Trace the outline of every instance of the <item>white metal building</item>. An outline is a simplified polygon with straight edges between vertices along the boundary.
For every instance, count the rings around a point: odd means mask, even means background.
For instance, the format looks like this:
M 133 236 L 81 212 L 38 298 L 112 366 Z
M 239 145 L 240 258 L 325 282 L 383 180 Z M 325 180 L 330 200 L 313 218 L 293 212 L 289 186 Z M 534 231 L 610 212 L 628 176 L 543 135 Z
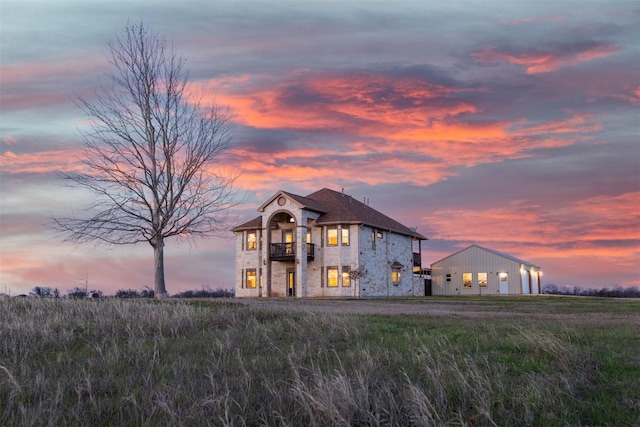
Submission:
M 498 251 L 476 245 L 472 245 L 432 264 L 431 269 L 432 289 L 433 295 L 508 295 L 539 294 L 541 289 L 541 277 L 542 273 L 540 267 L 528 262 Z

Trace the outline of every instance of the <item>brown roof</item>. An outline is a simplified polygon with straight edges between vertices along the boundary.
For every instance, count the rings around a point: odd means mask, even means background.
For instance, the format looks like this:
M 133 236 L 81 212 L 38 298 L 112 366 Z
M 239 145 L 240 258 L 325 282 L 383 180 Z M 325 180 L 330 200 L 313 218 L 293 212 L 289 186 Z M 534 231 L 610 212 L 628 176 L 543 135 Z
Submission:
M 317 225 L 347 224 L 360 224 L 383 230 L 389 231 L 423 240 L 427 238 L 363 203 L 346 194 L 325 188 L 306 196 L 301 196 L 286 192 L 282 192 L 296 201 L 306 209 L 313 210 L 321 214 L 316 221 Z M 261 228 L 261 216 L 236 227 L 232 231 L 238 231 L 246 229 Z

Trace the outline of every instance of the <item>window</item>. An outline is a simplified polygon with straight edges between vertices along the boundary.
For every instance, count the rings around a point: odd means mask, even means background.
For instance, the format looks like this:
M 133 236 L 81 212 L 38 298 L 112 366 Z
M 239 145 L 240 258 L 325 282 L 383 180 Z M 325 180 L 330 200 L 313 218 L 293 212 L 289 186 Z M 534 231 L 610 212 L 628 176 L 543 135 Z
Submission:
M 257 278 L 256 269 L 247 269 L 246 272 L 246 287 L 249 288 L 256 288 Z
M 465 288 L 471 288 L 472 286 L 472 273 L 463 273 L 463 284 Z
M 451 282 L 451 274 L 446 274 L 446 282 Z
M 338 231 L 337 227 L 327 227 L 327 246 L 337 246 L 338 244 Z
M 397 285 L 400 283 L 401 277 L 401 269 L 399 268 L 394 268 L 396 267 L 392 268 L 391 276 L 392 284 Z
M 372 229 L 371 235 L 372 249 L 374 251 L 376 250 L 375 237 L 375 233 Z
M 378 239 L 382 239 L 383 237 L 383 232 L 379 230 L 376 231 L 376 236 Z
M 348 246 L 349 244 L 349 230 L 348 225 L 345 229 L 344 226 L 341 230 L 341 244 L 344 245 Z
M 486 272 L 482 273 L 478 273 L 478 283 L 480 287 L 487 287 L 487 274 Z
M 287 229 L 289 230 L 283 230 L 283 241 L 285 244 L 285 253 L 288 254 L 292 254 L 294 253 L 293 238 L 293 230 Z
M 336 267 L 327 267 L 327 287 L 337 287 L 338 285 L 338 268 Z
M 348 266 L 342 266 L 342 286 L 345 287 L 349 287 L 350 285 L 350 267 Z
M 309 231 L 307 231 L 306 236 L 306 243 L 311 244 L 312 240 L 311 236 L 311 232 Z
M 246 249 L 249 250 L 256 250 L 257 248 L 257 240 L 256 233 L 257 232 L 253 231 L 247 233 L 247 238 Z

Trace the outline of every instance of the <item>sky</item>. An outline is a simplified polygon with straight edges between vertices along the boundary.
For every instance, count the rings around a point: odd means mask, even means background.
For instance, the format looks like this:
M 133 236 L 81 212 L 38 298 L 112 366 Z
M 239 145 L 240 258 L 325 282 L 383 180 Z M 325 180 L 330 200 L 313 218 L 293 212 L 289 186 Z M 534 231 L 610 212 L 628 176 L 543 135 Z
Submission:
M 85 117 L 75 100 L 92 100 L 109 70 L 105 45 L 123 32 L 127 23 L 144 23 L 167 38 L 187 61 L 191 81 L 208 99 L 230 107 L 236 116 L 234 146 L 224 154 L 222 169 L 238 172 L 237 188 L 242 202 L 228 213 L 231 227 L 258 216 L 257 208 L 280 189 L 304 196 L 324 187 L 345 192 L 430 238 L 422 244 L 423 264 L 428 265 L 474 243 L 541 265 L 544 284 L 590 288 L 640 285 L 640 2 L 615 0 L 505 1 L 140 1 L 0 0 L 0 293 L 19 294 L 41 285 L 67 291 L 80 285 L 112 294 L 119 289 L 153 287 L 153 251 L 149 245 L 114 247 L 66 243 L 50 229 L 48 218 L 83 212 L 92 196 L 67 185 L 58 175 L 77 166 Z M 234 237 L 230 232 L 197 241 L 169 240 L 164 250 L 168 293 L 198 288 L 234 288 Z

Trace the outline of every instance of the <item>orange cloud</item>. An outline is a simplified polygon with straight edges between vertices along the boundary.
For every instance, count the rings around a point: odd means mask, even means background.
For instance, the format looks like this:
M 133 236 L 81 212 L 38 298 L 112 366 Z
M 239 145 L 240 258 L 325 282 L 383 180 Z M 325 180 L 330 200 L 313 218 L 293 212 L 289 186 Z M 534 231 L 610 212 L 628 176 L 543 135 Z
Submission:
M 364 73 L 337 76 L 317 75 L 298 70 L 285 80 L 265 84 L 260 76 L 213 80 L 204 85 L 206 93 L 215 93 L 218 101 L 232 106 L 242 124 L 258 129 L 284 129 L 322 133 L 330 138 L 332 134 L 340 135 L 341 145 L 310 143 L 301 148 L 289 147 L 285 150 L 269 152 L 269 158 L 243 149 L 233 151 L 243 172 L 242 181 L 254 188 L 294 179 L 298 183 L 330 177 L 337 180 L 378 184 L 388 182 L 409 182 L 418 185 L 427 185 L 454 173 L 452 167 L 469 166 L 531 156 L 534 149 L 567 146 L 601 128 L 592 116 L 574 113 L 568 117 L 540 123 L 497 121 L 472 121 L 483 111 L 460 96 L 472 90 L 454 88 L 429 83 L 420 78 L 406 77 L 393 78 Z M 303 160 L 314 158 L 312 168 L 309 163 Z M 474 93 L 485 91 L 473 88 Z M 336 162 L 330 165 L 328 158 Z
M 568 66 L 574 66 L 582 62 L 587 62 L 595 59 L 607 57 L 618 52 L 619 48 L 609 44 L 597 44 L 566 52 L 554 52 L 536 51 L 524 52 L 518 55 L 514 55 L 494 48 L 486 48 L 472 54 L 481 64 L 488 64 L 494 62 L 504 61 L 512 64 L 526 66 L 526 74 L 535 74 L 552 72 Z
M 69 171 L 78 168 L 79 165 L 76 159 L 78 153 L 71 150 L 53 150 L 49 151 L 44 151 L 36 153 L 23 153 L 17 154 L 11 151 L 6 151 L 0 155 L 0 163 L 3 173 L 11 174 L 26 173 L 48 173 L 60 171 Z
M 436 231 L 432 239 L 456 240 L 467 244 L 476 243 L 498 248 L 507 252 L 512 250 L 523 252 L 522 257 L 526 259 L 546 258 L 567 259 L 571 258 L 590 257 L 618 265 L 636 265 L 640 259 L 640 247 L 631 248 L 623 242 L 640 241 L 640 214 L 637 208 L 640 204 L 640 192 L 631 192 L 615 196 L 597 196 L 556 208 L 543 207 L 533 202 L 521 200 L 515 201 L 505 207 L 485 209 L 455 209 L 435 211 L 422 219 Z

